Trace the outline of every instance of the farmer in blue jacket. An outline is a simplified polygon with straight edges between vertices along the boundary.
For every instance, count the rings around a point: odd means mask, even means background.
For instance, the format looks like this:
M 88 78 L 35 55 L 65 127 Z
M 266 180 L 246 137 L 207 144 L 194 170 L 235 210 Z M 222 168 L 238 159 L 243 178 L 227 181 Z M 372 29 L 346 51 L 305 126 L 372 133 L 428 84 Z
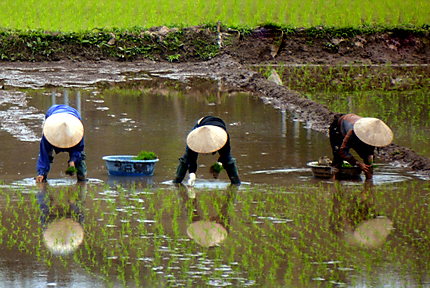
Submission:
M 47 110 L 43 127 L 43 135 L 40 144 L 40 150 L 37 163 L 37 173 L 36 182 L 39 183 L 45 182 L 50 169 L 50 165 L 53 161 L 53 151 L 57 154 L 61 152 L 69 152 L 68 168 L 65 174 L 72 175 L 76 172 L 78 181 L 86 181 L 86 168 L 84 148 L 84 130 L 79 112 L 75 109 L 67 105 L 53 105 Z

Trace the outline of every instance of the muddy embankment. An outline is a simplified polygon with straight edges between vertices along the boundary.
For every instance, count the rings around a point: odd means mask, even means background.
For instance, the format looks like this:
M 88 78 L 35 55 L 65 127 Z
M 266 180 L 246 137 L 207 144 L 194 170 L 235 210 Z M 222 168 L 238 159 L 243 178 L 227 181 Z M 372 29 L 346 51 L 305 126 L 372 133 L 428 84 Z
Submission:
M 430 58 L 430 37 L 428 32 L 398 31 L 358 35 L 336 34 L 312 35 L 312 33 L 302 33 L 288 34 L 276 29 L 260 28 L 245 36 L 235 31 L 217 32 L 213 33 L 196 29 L 194 35 L 187 34 L 185 38 L 195 43 L 203 33 L 206 42 L 217 44 L 220 48 L 212 59 L 203 61 L 197 57 L 192 57 L 191 51 L 196 51 L 195 47 L 180 44 L 176 55 L 189 55 L 174 64 L 161 56 L 167 51 L 157 50 L 159 54 L 149 57 L 156 60 L 149 60 L 143 57 L 136 57 L 127 61 L 120 61 L 116 58 L 108 57 L 99 51 L 85 55 L 80 52 L 74 56 L 67 53 L 56 54 L 52 61 L 45 59 L 39 59 L 34 62 L 0 62 L 0 80 L 4 89 L 8 90 L 10 86 L 23 87 L 48 86 L 61 86 L 90 85 L 102 81 L 125 81 L 124 74 L 130 72 L 147 72 L 167 76 L 174 74 L 175 78 L 185 78 L 191 76 L 210 78 L 223 81 L 222 89 L 248 91 L 262 98 L 264 102 L 289 111 L 298 119 L 307 123 L 311 129 L 327 134 L 327 130 L 335 111 L 331 111 L 325 106 L 305 98 L 299 93 L 268 80 L 260 74 L 248 68 L 253 64 L 383 64 L 415 64 L 428 65 Z M 413 171 L 430 176 L 430 159 L 421 156 L 408 148 L 392 144 L 377 151 L 377 157 L 390 162 L 409 167 Z M 151 31 L 151 36 L 161 39 L 170 31 L 160 29 Z M 120 43 L 118 39 L 110 42 Z M 319 32 L 316 27 L 314 34 Z

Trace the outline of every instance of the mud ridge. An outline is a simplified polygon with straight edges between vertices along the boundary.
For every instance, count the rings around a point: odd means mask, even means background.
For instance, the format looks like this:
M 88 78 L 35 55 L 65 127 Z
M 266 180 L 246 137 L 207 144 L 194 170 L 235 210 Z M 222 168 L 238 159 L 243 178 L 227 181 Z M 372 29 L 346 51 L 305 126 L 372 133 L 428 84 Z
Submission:
M 315 102 L 305 98 L 300 93 L 291 90 L 286 87 L 275 84 L 257 73 L 252 73 L 248 71 L 237 70 L 232 72 L 230 77 L 225 76 L 225 80 L 234 87 L 238 87 L 254 93 L 258 93 L 265 103 L 271 104 L 280 109 L 285 109 L 295 116 L 299 120 L 307 123 L 308 128 L 321 132 L 328 136 L 328 128 L 336 111 L 331 111 L 324 105 Z M 411 149 L 394 144 L 376 150 L 376 156 L 381 159 L 391 162 L 395 164 L 411 168 L 415 172 L 425 175 L 430 175 L 430 159 L 419 155 Z
M 267 104 L 273 105 L 276 109 L 284 109 L 292 114 L 297 119 L 306 123 L 307 127 L 316 131 L 323 133 L 328 136 L 328 128 L 336 111 L 330 111 L 326 106 L 304 98 L 299 92 L 288 89 L 287 87 L 278 85 L 268 80 L 259 73 L 248 70 L 245 66 L 240 64 L 232 57 L 228 55 L 224 55 L 210 61 L 202 63 L 189 65 L 175 65 L 176 69 L 181 68 L 177 71 L 189 72 L 188 70 L 205 74 L 212 78 L 220 80 L 232 90 L 245 90 L 253 93 L 258 96 Z M 412 171 L 425 176 L 430 176 L 430 159 L 422 156 L 407 147 L 403 147 L 393 143 L 387 147 L 381 148 L 376 150 L 376 156 L 379 158 L 399 166 L 409 167 Z

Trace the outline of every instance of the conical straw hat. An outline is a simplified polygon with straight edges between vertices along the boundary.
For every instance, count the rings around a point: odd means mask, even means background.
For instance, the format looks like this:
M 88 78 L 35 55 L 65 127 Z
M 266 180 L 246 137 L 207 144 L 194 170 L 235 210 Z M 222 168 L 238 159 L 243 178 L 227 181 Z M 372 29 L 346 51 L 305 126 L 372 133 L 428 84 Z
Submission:
M 43 128 L 43 133 L 49 143 L 56 147 L 61 148 L 68 148 L 72 147 L 76 145 L 80 142 L 82 138 L 84 133 L 84 129 L 81 121 L 76 117 L 68 113 L 58 113 L 50 116 L 46 119 Z
M 195 242 L 203 247 L 212 247 L 220 243 L 226 239 L 228 233 L 226 229 L 220 224 L 215 222 L 207 221 L 196 221 L 189 225 L 187 229 L 187 233 L 189 237 L 195 241 Z
M 198 153 L 209 153 L 214 152 L 222 148 L 226 144 L 228 136 L 226 131 L 220 127 L 212 125 L 205 125 L 195 129 L 188 134 L 186 142 L 190 149 Z
M 77 249 L 79 245 L 83 242 L 84 235 L 84 231 L 81 225 L 77 222 L 69 218 L 64 218 L 66 219 L 57 220 L 48 224 L 47 229 L 44 231 L 43 236 L 45 244 L 50 251 L 54 254 L 59 255 L 65 255 L 70 253 Z
M 363 222 L 351 233 L 347 239 L 352 244 L 369 248 L 378 248 L 384 244 L 388 236 L 391 232 L 393 228 L 393 223 L 390 219 L 386 218 L 375 218 Z
M 383 147 L 388 145 L 392 142 L 393 138 L 393 133 L 389 127 L 381 120 L 376 118 L 365 117 L 358 120 L 354 125 L 354 131 L 358 138 L 365 143 L 372 146 L 379 147 Z

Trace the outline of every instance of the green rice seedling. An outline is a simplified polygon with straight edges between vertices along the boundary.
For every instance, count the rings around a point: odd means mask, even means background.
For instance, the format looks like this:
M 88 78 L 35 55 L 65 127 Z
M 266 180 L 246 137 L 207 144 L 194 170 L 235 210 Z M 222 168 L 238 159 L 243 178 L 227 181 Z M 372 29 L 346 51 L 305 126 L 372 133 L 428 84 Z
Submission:
M 77 171 L 77 168 L 73 166 L 71 166 L 67 168 L 65 172 L 66 176 L 67 175 L 73 176 Z
M 37 204 L 18 216 L 4 217 L 19 205 L 26 207 L 13 201 L 11 205 L 0 212 L 1 225 L 8 233 L 19 226 L 18 233 L 10 233 L 12 239 L 17 237 L 17 241 L 8 243 L 12 248 L 17 247 L 26 253 L 36 248 L 45 266 L 58 265 L 69 267 L 70 261 L 92 274 L 104 279 L 107 287 L 119 282 L 125 286 L 134 286 L 136 276 L 143 283 L 157 284 L 164 283 L 166 274 L 171 274 L 177 283 L 188 283 L 192 287 L 224 276 L 223 268 L 231 265 L 230 275 L 240 275 L 257 285 L 285 286 L 289 283 L 296 287 L 307 287 L 315 285 L 314 279 L 320 278 L 327 282 L 342 279 L 353 279 L 357 275 L 372 276 L 385 263 L 399 265 L 398 270 L 405 274 L 427 271 L 428 246 L 421 239 L 428 239 L 427 230 L 426 196 L 430 190 L 428 183 L 409 183 L 374 186 L 374 207 L 380 216 L 390 217 L 397 227 L 380 249 L 374 250 L 353 246 L 344 241 L 342 235 L 333 231 L 333 219 L 356 215 L 353 208 L 361 203 L 362 185 L 348 185 L 328 183 L 321 184 L 303 183 L 282 188 L 268 187 L 241 188 L 234 203 L 228 210 L 232 221 L 229 235 L 224 245 L 205 250 L 189 241 L 179 241 L 181 232 L 187 238 L 183 228 L 188 221 L 187 213 L 178 208 L 177 194 L 168 189 L 161 189 L 155 193 L 144 195 L 143 209 L 145 213 L 142 219 L 158 220 L 150 225 L 132 220 L 136 215 L 129 212 L 136 196 L 133 192 L 116 198 L 116 205 L 93 199 L 86 203 L 85 245 L 70 258 L 65 257 L 58 259 L 44 252 L 42 243 L 35 245 L 26 223 L 38 209 Z M 226 198 L 222 191 L 198 191 L 197 198 L 207 217 L 220 211 Z M 207 273 L 190 277 L 202 263 Z M 116 223 L 118 228 L 105 227 L 105 223 Z M 141 226 L 148 231 L 142 239 Z M 101 225 L 95 220 L 100 218 L 105 217 Z M 31 203 L 25 196 L 22 201 Z M 283 218 L 292 220 L 283 223 Z M 90 190 L 87 196 L 95 194 Z M 98 210 L 92 208 L 102 205 Z
M 185 27 L 220 21 L 226 26 L 255 26 L 266 23 L 274 23 L 282 25 L 290 25 L 294 27 L 306 27 L 319 25 L 345 27 L 365 25 L 384 25 L 413 24 L 418 26 L 428 23 L 429 4 L 425 1 L 416 2 L 396 0 L 390 3 L 382 1 L 353 3 L 346 1 L 340 1 L 333 6 L 323 1 L 295 1 L 291 2 L 275 1 L 268 3 L 260 1 L 252 2 L 248 0 L 230 1 L 220 3 L 216 2 L 190 1 L 176 2 L 169 0 L 164 0 L 156 3 L 131 1 L 106 1 L 101 4 L 95 1 L 85 2 L 81 0 L 68 1 L 67 3 L 51 2 L 44 0 L 36 2 L 27 2 L 19 0 L 2 8 L 0 26 L 15 29 L 39 29 L 51 31 L 81 31 L 99 28 L 111 28 L 115 27 L 132 30 L 137 26 L 151 27 L 164 25 L 169 26 Z M 71 21 L 61 21 L 66 18 Z

